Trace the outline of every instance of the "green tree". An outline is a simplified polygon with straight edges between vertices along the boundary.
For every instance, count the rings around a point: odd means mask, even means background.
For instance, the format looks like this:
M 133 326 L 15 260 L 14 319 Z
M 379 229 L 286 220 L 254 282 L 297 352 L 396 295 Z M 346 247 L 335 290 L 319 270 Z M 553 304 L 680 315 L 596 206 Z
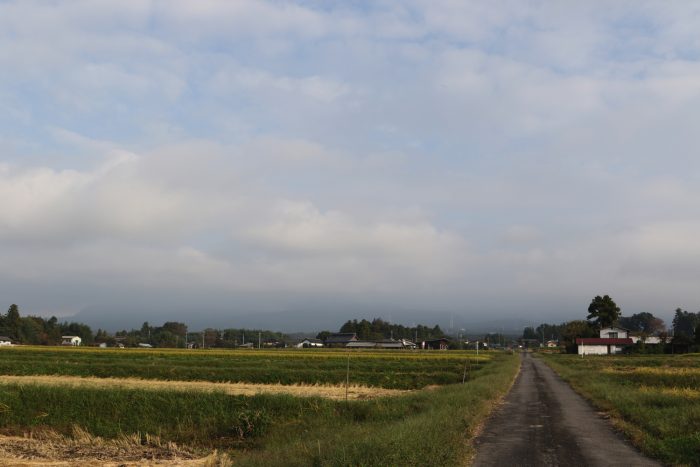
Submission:
M 592 301 L 588 308 L 588 313 L 587 320 L 592 321 L 597 327 L 602 328 L 611 326 L 617 322 L 620 316 L 620 309 L 610 296 L 606 295 L 602 296 L 596 296 Z
M 4 330 L 3 332 L 7 333 L 10 338 L 20 340 L 20 333 L 21 319 L 18 307 L 16 304 L 12 304 L 9 308 L 3 320 L 3 326 Z
M 590 322 L 582 320 L 575 320 L 562 324 L 560 338 L 561 336 L 561 343 L 565 346 L 567 353 L 576 353 L 577 349 L 575 338 L 596 337 L 599 335 Z
M 661 332 L 665 329 L 665 324 L 663 320 L 654 316 L 653 314 L 646 312 L 634 314 L 629 317 L 620 317 L 619 321 L 619 325 L 632 331 L 641 333 L 648 336 L 651 335 L 655 335 Z
M 679 337 L 683 336 L 689 338 L 693 337 L 696 327 L 700 322 L 700 313 L 694 313 L 683 310 L 677 307 L 673 320 L 674 337 Z

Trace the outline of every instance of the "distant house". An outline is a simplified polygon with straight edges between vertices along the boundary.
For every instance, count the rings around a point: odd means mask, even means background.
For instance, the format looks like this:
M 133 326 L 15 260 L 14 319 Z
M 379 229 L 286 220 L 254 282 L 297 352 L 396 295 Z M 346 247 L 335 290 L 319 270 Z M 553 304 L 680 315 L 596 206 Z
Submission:
M 62 341 L 61 345 L 66 346 L 80 346 L 82 342 L 82 339 L 78 336 L 62 336 Z
M 346 344 L 346 348 L 367 349 L 371 348 L 376 349 L 400 349 L 415 348 L 416 344 L 405 339 L 398 340 L 390 339 L 384 339 L 386 340 L 374 341 L 351 341 Z
M 439 338 L 441 339 L 426 340 L 421 342 L 421 349 L 443 350 L 448 350 L 449 340 L 446 338 Z
M 140 343 L 139 342 L 138 347 L 143 348 L 151 348 L 154 347 L 150 344 L 146 343 Z
M 249 349 L 253 349 L 255 348 L 255 344 L 251 342 L 247 342 L 249 343 L 246 343 L 238 345 L 238 348 Z
M 354 333 L 335 333 L 328 335 L 324 342 L 324 346 L 329 347 L 345 347 L 349 342 L 353 342 L 358 341 L 357 335 Z
M 300 348 L 312 348 L 323 347 L 324 345 L 322 340 L 313 338 L 307 338 L 295 345 L 295 347 Z
M 545 343 L 547 348 L 555 348 L 559 347 L 559 345 L 558 341 L 554 340 L 550 340 Z
M 625 347 L 633 344 L 633 340 L 628 337 L 629 330 L 619 327 L 607 327 L 601 329 L 599 333 L 600 337 L 596 338 L 576 338 L 576 343 L 578 347 L 578 355 L 604 355 L 621 353 Z
M 5 336 L 0 336 L 0 346 L 11 346 L 12 344 L 12 342 L 10 338 Z

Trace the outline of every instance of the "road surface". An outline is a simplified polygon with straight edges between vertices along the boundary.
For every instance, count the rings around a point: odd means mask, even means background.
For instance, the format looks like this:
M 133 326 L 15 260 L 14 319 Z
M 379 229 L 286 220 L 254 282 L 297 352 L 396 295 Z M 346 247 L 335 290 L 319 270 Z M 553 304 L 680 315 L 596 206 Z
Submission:
M 474 467 L 497 466 L 658 466 L 661 465 L 643 456 L 618 434 L 614 432 L 610 423 L 599 415 L 588 402 L 578 395 L 541 360 L 524 352 L 521 371 L 503 405 L 497 409 L 487 422 L 482 433 L 475 442 L 477 452 Z

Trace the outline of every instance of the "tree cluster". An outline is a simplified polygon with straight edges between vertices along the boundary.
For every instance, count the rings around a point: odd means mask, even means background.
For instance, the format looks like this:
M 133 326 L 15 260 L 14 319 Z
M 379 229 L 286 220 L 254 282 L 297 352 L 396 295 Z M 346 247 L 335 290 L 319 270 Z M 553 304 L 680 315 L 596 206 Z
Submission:
M 81 337 L 83 343 L 90 344 L 94 341 L 92 329 L 83 323 L 69 322 L 59 323 L 55 316 L 48 319 L 35 316 L 21 317 L 17 304 L 12 304 L 5 314 L 0 313 L 0 335 L 8 337 L 13 341 L 21 344 L 42 345 L 61 345 L 62 335 L 73 335 Z
M 357 319 L 349 320 L 341 326 L 339 333 L 355 333 L 358 337 L 358 339 L 371 341 L 391 338 L 398 339 L 407 339 L 412 341 L 417 338 L 419 340 L 443 338 L 445 334 L 438 325 L 432 327 L 421 325 L 411 327 L 390 323 L 379 318 L 376 318 L 371 321 L 364 319 L 358 321 Z M 324 334 L 320 332 L 318 338 L 322 339 Z

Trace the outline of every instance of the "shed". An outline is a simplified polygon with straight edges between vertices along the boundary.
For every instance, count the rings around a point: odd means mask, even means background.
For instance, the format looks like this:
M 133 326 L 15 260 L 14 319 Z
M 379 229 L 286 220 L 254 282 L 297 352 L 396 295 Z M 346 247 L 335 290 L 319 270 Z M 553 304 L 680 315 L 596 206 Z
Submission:
M 450 341 L 446 338 L 440 338 L 438 339 L 426 340 L 421 343 L 421 349 L 443 350 L 447 350 Z

